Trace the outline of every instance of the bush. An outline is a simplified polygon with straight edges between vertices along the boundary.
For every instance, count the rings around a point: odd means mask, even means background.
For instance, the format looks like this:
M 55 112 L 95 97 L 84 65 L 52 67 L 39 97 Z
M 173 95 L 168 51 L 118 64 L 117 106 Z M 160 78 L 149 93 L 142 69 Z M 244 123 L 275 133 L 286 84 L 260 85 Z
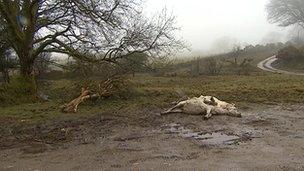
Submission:
M 209 75 L 219 75 L 223 68 L 223 63 L 217 59 L 215 58 L 210 58 L 206 59 L 206 64 L 205 69 L 206 67 L 206 73 Z
M 280 50 L 279 51 L 277 55 L 277 58 L 283 61 L 288 62 L 290 61 L 304 58 L 304 56 L 303 51 L 300 50 L 293 46 L 288 46 Z
M 31 80 L 26 79 L 22 77 L 18 76 L 19 77 L 13 77 L 10 83 L 4 83 L 0 88 L 0 99 L 1 105 L 19 104 L 22 103 L 30 102 L 34 102 L 35 98 L 33 98 L 32 93 L 33 89 L 33 85 L 31 82 Z

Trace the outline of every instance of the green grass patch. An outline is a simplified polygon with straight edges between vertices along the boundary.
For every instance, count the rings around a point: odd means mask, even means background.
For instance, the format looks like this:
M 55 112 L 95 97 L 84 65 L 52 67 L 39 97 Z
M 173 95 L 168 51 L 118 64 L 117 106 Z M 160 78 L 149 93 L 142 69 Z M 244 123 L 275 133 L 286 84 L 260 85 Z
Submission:
M 80 117 L 88 117 L 97 114 L 105 113 L 114 115 L 119 112 L 123 113 L 127 116 L 137 112 L 143 111 L 143 109 L 161 109 L 169 106 L 172 101 L 176 101 L 184 95 L 190 96 L 188 97 L 203 95 L 212 95 L 224 100 L 238 104 L 245 103 L 269 103 L 273 102 L 280 103 L 302 103 L 304 96 L 304 77 L 281 75 L 270 75 L 250 76 L 239 76 L 235 75 L 219 76 L 183 77 L 176 77 L 172 78 L 166 77 L 154 77 L 147 75 L 139 75 L 131 79 L 132 84 L 132 89 L 126 88 L 130 92 L 125 96 L 119 96 L 106 99 L 102 99 L 95 101 L 90 101 L 80 105 L 79 110 L 76 114 L 65 114 L 60 112 L 60 106 L 72 99 L 76 96 L 69 94 L 74 89 L 73 86 L 75 82 L 67 79 L 52 81 L 47 82 L 45 93 L 50 96 L 51 101 L 42 103 L 31 103 L 7 106 L 0 108 L 0 119 L 5 120 L 14 120 L 20 122 L 29 122 L 31 123 L 42 122 L 64 118 L 76 119 Z

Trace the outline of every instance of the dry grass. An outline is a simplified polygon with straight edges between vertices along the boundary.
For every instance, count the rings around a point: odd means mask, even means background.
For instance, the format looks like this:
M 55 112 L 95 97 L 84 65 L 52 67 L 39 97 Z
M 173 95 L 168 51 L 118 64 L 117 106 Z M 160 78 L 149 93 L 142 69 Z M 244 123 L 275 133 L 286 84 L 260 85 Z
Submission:
M 64 114 L 60 112 L 59 107 L 63 102 L 62 98 L 66 95 L 59 95 L 63 92 L 68 92 L 69 86 L 74 83 L 69 80 L 59 80 L 50 82 L 48 86 L 51 98 L 50 102 L 30 104 L 13 105 L 0 108 L 0 118 L 2 121 L 7 120 L 22 122 L 43 122 L 49 120 L 55 120 L 61 118 L 71 118 L 76 119 L 80 117 L 88 117 L 95 114 L 106 113 L 114 113 L 118 111 L 124 111 L 127 113 L 137 112 L 146 109 L 161 109 L 168 106 L 172 102 L 184 95 L 193 96 L 198 96 L 202 94 L 215 96 L 221 99 L 238 104 L 250 102 L 251 103 L 301 103 L 304 98 L 304 77 L 295 76 L 277 75 L 243 76 L 230 75 L 228 76 L 212 76 L 190 77 L 154 77 L 147 75 L 140 75 L 130 79 L 134 86 L 131 93 L 130 91 L 128 96 L 105 99 L 93 102 L 88 102 L 80 106 L 77 114 Z
M 163 92 L 159 94 L 178 94 L 175 92 L 182 92 L 189 96 L 197 96 L 203 94 L 216 96 L 222 99 L 237 102 L 253 102 L 257 103 L 262 102 L 294 103 L 302 103 L 302 99 L 304 99 L 304 77 L 295 76 L 277 75 L 244 76 L 230 75 L 226 76 L 206 76 L 191 78 L 182 78 L 178 77 L 174 78 L 154 77 L 137 77 L 135 81 L 137 82 L 140 88 L 144 89 L 148 92 L 150 91 Z

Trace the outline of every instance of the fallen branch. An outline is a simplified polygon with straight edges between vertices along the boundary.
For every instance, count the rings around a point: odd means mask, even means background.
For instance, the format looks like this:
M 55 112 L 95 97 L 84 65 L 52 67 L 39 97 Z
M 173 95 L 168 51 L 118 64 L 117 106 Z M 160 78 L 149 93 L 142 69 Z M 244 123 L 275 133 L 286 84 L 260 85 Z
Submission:
M 65 113 L 76 113 L 79 105 L 85 101 L 89 99 L 93 99 L 105 97 L 109 97 L 110 96 L 112 92 L 111 90 L 113 86 L 112 82 L 113 81 L 109 79 L 104 82 L 105 83 L 99 84 L 98 92 L 96 93 L 91 93 L 91 92 L 88 87 L 83 87 L 81 93 L 81 95 L 70 102 L 69 103 L 62 106 L 61 107 L 61 111 Z

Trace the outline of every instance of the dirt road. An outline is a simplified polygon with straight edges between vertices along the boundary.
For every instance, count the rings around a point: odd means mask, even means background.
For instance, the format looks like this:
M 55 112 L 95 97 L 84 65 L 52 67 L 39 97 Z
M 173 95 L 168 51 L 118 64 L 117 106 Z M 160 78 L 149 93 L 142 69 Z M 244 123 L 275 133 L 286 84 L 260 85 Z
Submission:
M 258 63 L 257 67 L 265 71 L 276 73 L 283 74 L 293 75 L 297 75 L 304 76 L 304 73 L 300 73 L 287 71 L 279 69 L 274 68 L 272 65 L 274 62 L 278 60 L 276 57 L 277 56 L 273 56 L 269 58 L 268 58 L 263 61 L 262 61 L 259 63 Z
M 176 114 L 160 117 L 156 115 L 158 111 L 152 110 L 141 111 L 125 117 L 125 114 L 99 114 L 94 118 L 75 123 L 65 121 L 64 124 L 57 124 L 57 128 L 66 134 L 72 132 L 73 141 L 60 144 L 45 141 L 29 141 L 22 145 L 0 150 L 0 171 L 20 170 L 39 171 L 58 170 L 304 170 L 304 106 L 298 105 L 285 107 L 264 105 L 248 104 L 241 109 L 244 115 L 241 119 L 225 116 L 215 116 L 209 120 L 203 120 L 201 116 L 191 116 Z

